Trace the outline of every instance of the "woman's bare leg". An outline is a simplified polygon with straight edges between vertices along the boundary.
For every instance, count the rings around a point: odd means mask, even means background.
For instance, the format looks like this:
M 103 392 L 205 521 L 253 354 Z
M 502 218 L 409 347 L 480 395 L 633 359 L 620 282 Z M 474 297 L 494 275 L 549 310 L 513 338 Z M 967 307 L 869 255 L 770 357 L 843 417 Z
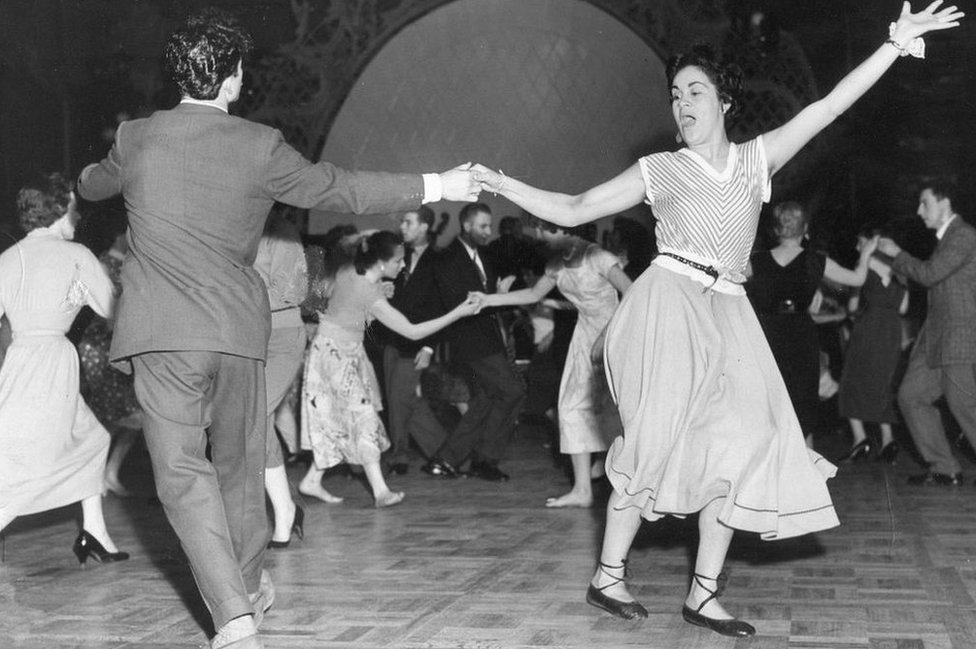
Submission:
M 602 592 L 609 597 L 624 602 L 631 602 L 635 601 L 623 581 L 610 585 L 617 579 L 622 579 L 624 575 L 623 565 L 641 523 L 640 510 L 633 507 L 619 509 L 621 498 L 615 490 L 610 497 L 607 508 L 606 525 L 600 559 L 602 566 L 598 566 L 590 584 L 598 588 L 603 588 Z
M 716 499 L 709 503 L 699 514 L 699 530 L 700 536 L 698 552 L 695 565 L 695 574 L 702 576 L 700 585 L 696 579 L 692 579 L 690 590 L 685 602 L 692 610 L 696 610 L 718 586 L 715 580 L 722 571 L 733 534 L 733 530 L 720 522 L 717 517 L 725 502 L 724 499 Z M 700 610 L 701 614 L 714 619 L 733 619 L 731 615 L 722 607 L 718 600 L 713 598 Z

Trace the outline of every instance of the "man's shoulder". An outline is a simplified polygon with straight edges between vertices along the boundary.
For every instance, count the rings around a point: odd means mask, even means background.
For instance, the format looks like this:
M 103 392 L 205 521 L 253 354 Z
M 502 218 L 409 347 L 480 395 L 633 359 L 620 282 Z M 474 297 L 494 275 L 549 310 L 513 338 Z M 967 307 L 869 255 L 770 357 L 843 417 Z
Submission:
M 235 115 L 227 113 L 217 108 L 203 105 L 182 103 L 171 108 L 157 110 L 147 117 L 124 122 L 122 126 L 137 128 L 142 125 L 203 117 L 212 119 L 222 127 L 242 130 L 253 136 L 274 137 L 278 130 L 273 127 Z
M 457 256 L 464 250 L 464 246 L 459 238 L 455 238 L 446 246 L 437 250 L 439 250 L 438 254 L 441 259 L 449 259 Z
M 954 238 L 961 237 L 968 239 L 976 239 L 976 229 L 967 221 L 961 216 L 957 216 L 949 226 L 946 233 Z

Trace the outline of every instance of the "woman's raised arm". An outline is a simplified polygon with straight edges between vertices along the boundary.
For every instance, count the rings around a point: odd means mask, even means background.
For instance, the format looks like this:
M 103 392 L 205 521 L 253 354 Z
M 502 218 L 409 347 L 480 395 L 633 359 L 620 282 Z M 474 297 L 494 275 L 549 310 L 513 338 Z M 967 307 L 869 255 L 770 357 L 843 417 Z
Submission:
M 964 15 L 955 5 L 939 10 L 943 0 L 937 0 L 918 13 L 912 15 L 909 2 L 905 2 L 892 34 L 872 55 L 842 79 L 827 96 L 809 105 L 784 125 L 765 134 L 763 138 L 770 175 L 784 166 L 802 147 L 846 110 L 880 79 L 897 58 L 906 54 L 910 45 L 914 40 L 931 31 L 948 29 L 957 26 Z

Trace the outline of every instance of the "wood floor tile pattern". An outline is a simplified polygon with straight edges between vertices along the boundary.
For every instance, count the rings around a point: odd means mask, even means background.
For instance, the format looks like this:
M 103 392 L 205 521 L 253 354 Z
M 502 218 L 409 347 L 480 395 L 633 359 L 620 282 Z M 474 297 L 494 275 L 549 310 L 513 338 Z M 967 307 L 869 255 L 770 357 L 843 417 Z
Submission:
M 416 459 L 409 475 L 390 477 L 391 485 L 408 493 L 404 505 L 386 510 L 373 510 L 370 495 L 359 481 L 340 475 L 328 478 L 325 487 L 347 498 L 343 505 L 307 504 L 306 538 L 286 550 L 269 551 L 268 567 L 277 585 L 277 601 L 264 622 L 263 635 L 268 648 L 419 649 L 588 648 L 913 649 L 976 649 L 976 488 L 908 487 L 904 476 L 918 469 L 906 458 L 894 469 L 871 463 L 844 467 L 830 484 L 843 526 L 814 536 L 772 543 L 744 534 L 736 534 L 728 564 L 730 583 L 722 602 L 758 628 L 759 636 L 745 641 L 726 638 L 686 624 L 679 616 L 696 535 L 694 521 L 671 519 L 643 527 L 631 556 L 633 592 L 651 612 L 647 621 L 623 622 L 587 605 L 583 598 L 602 536 L 602 505 L 592 510 L 546 510 L 544 498 L 567 489 L 567 480 L 542 447 L 541 432 L 530 430 L 521 434 L 503 467 L 514 475 L 510 483 L 491 484 L 475 479 L 441 482 L 419 473 Z M 206 647 L 207 615 L 161 510 L 146 498 L 106 498 L 106 516 L 118 544 L 134 555 L 129 562 L 80 569 L 69 549 L 76 531 L 71 508 L 18 520 L 8 532 L 0 577 L 0 649 L 54 647 L 150 649 Z M 291 469 L 293 483 L 301 469 Z

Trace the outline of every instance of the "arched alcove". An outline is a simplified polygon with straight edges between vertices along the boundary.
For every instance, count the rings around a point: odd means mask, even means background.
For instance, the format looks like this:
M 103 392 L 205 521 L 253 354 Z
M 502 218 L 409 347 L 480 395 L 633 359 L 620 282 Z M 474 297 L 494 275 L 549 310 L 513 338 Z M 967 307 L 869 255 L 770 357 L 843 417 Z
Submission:
M 537 185 L 574 193 L 619 173 L 644 153 L 674 145 L 674 131 L 665 84 L 663 61 L 639 36 L 616 18 L 584 0 L 456 0 L 440 6 L 406 26 L 390 39 L 363 70 L 333 122 L 320 157 L 348 168 L 433 172 L 468 160 L 482 162 Z M 351 218 L 347 215 L 312 213 L 308 229 L 314 233 Z M 483 195 L 498 217 L 519 212 L 504 199 Z M 391 227 L 393 215 L 357 218 L 360 227 Z M 437 207 L 456 213 L 458 205 L 442 204 Z

